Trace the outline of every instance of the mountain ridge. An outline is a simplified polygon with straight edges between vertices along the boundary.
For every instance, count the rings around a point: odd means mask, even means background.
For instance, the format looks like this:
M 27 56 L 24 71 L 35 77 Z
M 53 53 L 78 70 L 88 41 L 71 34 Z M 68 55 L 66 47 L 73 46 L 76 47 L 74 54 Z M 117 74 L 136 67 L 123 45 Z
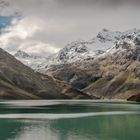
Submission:
M 55 81 L 50 77 L 46 75 L 41 74 L 36 72 L 27 66 L 26 66 L 16 59 L 15 58 L 15 57 L 7 53 L 7 52 L 0 48 L 0 99 L 70 99 L 77 98 L 75 99 L 84 98 L 91 98 L 87 94 L 71 87 L 71 86 L 66 83 L 59 81 Z M 64 90 L 65 88 L 65 92 Z
M 66 81 L 72 85 L 72 86 L 85 92 L 92 96 L 93 95 L 97 96 L 101 98 L 120 99 L 126 99 L 136 95 L 139 94 L 140 86 L 140 53 L 140 34 L 139 30 L 135 30 L 128 31 L 125 35 L 121 36 L 119 40 L 114 43 L 114 45 L 103 54 L 99 57 L 95 59 L 90 59 L 86 61 L 82 61 L 78 63 L 73 63 L 64 65 L 54 66 L 49 70 L 47 70 L 52 72 L 54 77 L 63 81 Z

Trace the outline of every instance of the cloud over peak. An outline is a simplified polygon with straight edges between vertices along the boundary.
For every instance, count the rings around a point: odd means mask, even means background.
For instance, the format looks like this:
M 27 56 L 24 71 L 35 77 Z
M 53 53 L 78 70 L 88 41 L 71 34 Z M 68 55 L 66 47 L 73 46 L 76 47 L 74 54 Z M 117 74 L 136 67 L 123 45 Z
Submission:
M 19 49 L 22 49 L 28 53 L 49 54 L 57 52 L 61 48 L 62 48 L 68 43 L 75 40 L 82 39 L 88 39 L 92 38 L 103 28 L 107 28 L 112 30 L 116 30 L 123 31 L 132 28 L 140 28 L 140 21 L 139 17 L 140 11 L 139 7 L 140 5 L 140 0 L 27 0 L 29 1 L 23 0 L 0 0 L 0 16 L 10 16 L 18 18 L 18 19 L 12 26 L 8 27 L 2 35 L 0 35 L 0 46 L 8 50 L 12 53 Z

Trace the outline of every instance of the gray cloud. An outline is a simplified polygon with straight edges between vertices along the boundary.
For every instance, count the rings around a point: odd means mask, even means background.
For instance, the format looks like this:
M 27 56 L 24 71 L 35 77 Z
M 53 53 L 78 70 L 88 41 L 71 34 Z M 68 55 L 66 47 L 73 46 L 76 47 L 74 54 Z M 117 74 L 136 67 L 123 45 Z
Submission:
M 32 34 L 23 39 L 16 34 L 15 38 L 17 43 L 13 43 L 13 37 L 7 37 L 7 43 L 8 49 L 11 42 L 12 42 L 14 50 L 20 48 L 32 53 L 33 45 L 36 50 L 36 53 L 42 53 L 44 49 L 46 54 L 53 53 L 57 51 L 68 43 L 75 40 L 80 39 L 89 39 L 93 37 L 103 28 L 107 28 L 113 30 L 118 30 L 123 31 L 132 28 L 137 27 L 135 28 L 140 28 L 140 21 L 139 17 L 140 11 L 140 0 L 28 0 L 28 2 L 25 0 L 4 0 L 3 1 L 8 3 L 6 4 L 0 3 L 0 10 L 1 15 L 9 15 L 18 11 L 22 13 L 23 17 L 22 22 L 20 22 L 12 28 L 17 30 L 10 30 L 15 36 L 15 32 L 24 31 L 20 34 L 24 34 L 26 30 L 27 31 L 31 29 Z M 5 41 L 7 36 L 5 33 Z M 37 27 L 34 29 L 31 27 Z M 26 32 L 29 34 L 31 32 Z M 29 27 L 29 29 L 26 28 Z

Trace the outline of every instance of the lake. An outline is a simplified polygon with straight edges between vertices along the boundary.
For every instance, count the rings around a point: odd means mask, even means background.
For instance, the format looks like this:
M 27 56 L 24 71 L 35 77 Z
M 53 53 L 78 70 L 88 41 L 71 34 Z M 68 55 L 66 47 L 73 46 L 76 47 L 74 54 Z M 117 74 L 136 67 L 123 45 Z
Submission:
M 31 100 L 27 101 L 0 101 L 0 140 L 140 140 L 140 104 L 132 102 L 113 100 L 114 101 L 108 100 L 95 101 L 93 100 L 80 100 L 82 101 L 75 100 L 69 101 L 71 100 L 59 100 L 51 101 L 53 100 L 33 101 Z

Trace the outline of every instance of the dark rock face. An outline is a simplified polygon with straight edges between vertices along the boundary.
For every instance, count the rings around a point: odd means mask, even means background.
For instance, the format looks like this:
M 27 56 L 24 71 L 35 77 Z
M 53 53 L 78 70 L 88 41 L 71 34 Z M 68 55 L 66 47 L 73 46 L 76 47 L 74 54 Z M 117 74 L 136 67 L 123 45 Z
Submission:
M 140 94 L 136 94 L 138 95 L 134 95 L 128 98 L 127 100 L 129 101 L 133 101 L 140 102 Z
M 75 89 L 65 83 L 63 83 L 60 81 L 54 81 L 51 77 L 34 72 L 32 69 L 24 65 L 19 61 L 17 60 L 11 55 L 6 52 L 0 48 L 0 99 L 61 99 L 84 98 L 88 98 L 90 97 L 86 94 Z
M 84 64 L 80 63 L 76 63 L 72 64 L 68 64 L 55 66 L 47 72 L 51 71 L 52 73 L 53 71 L 53 76 L 57 79 L 62 80 L 60 81 L 65 81 L 70 84 L 73 85 L 71 86 L 77 89 L 80 89 L 81 90 L 85 88 L 91 83 L 96 81 L 101 78 L 101 74 L 99 72 L 98 74 L 99 67 L 98 63 L 92 64 L 94 65 L 89 65 L 85 63 Z M 93 73 L 95 74 L 90 74 Z

